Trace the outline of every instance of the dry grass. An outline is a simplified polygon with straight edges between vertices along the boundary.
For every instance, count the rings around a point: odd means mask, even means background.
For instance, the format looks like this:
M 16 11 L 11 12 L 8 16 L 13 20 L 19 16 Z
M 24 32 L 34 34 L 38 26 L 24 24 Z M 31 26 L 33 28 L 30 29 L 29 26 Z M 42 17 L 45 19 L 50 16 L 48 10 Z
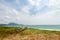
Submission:
M 10 32 L 12 32 L 11 30 L 16 28 L 5 28 L 5 29 L 4 28 L 0 28 L 0 31 L 2 31 L 2 33 L 0 32 L 0 40 L 60 40 L 60 31 L 48 31 L 48 30 L 38 30 L 38 29 L 29 28 L 25 30 L 24 31 L 18 32 L 17 34 L 15 30 L 14 31 L 12 34 Z M 8 30 L 5 30 L 8 29 Z M 3 29 L 3 30 L 2 29 Z
M 60 35 L 54 34 L 49 34 L 51 35 L 45 34 L 38 34 L 26 35 L 22 36 L 18 34 L 16 35 L 11 35 L 3 39 L 4 40 L 60 40 Z

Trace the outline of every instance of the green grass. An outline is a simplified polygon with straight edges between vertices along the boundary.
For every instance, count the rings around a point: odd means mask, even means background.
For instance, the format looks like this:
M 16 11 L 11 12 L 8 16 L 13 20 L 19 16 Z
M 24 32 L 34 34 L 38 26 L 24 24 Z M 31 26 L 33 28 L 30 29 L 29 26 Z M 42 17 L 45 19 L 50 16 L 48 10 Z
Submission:
M 46 30 L 42 30 L 31 28 L 27 28 L 23 31 L 19 31 L 23 28 L 17 27 L 3 27 L 5 26 L 1 27 L 0 25 L 0 37 L 4 37 L 3 38 L 13 34 L 19 34 L 23 36 L 25 35 L 38 34 L 42 33 L 43 34 L 53 34 L 51 33 L 56 34 L 60 35 L 60 31 L 52 31 Z
M 0 37 L 6 37 L 13 34 L 16 34 L 17 33 L 16 29 L 17 31 L 19 27 L 1 27 L 0 25 Z M 20 27 L 20 29 L 21 29 L 21 28 Z

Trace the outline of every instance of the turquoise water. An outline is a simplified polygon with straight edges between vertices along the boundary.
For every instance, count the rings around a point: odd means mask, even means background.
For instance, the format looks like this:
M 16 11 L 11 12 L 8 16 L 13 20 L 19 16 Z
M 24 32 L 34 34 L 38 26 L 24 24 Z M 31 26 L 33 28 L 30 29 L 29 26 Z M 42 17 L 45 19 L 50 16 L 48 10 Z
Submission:
M 33 28 L 44 29 L 49 29 L 60 30 L 60 25 L 30 25 L 26 27 Z
M 60 31 L 60 25 L 24 25 L 25 26 L 17 25 L 16 27 L 28 27 L 29 28 L 43 29 L 43 30 L 59 30 Z M 15 26 L 14 27 L 15 27 Z

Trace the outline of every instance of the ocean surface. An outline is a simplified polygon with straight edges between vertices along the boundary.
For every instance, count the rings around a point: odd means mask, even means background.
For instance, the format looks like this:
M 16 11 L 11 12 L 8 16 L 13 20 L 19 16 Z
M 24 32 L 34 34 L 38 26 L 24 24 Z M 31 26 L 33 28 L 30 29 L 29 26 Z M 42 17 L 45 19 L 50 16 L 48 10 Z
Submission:
M 29 25 L 25 27 L 32 28 L 42 29 L 47 30 L 59 30 L 60 32 L 60 25 Z
M 32 28 L 38 29 L 49 30 L 56 30 L 60 31 L 60 25 L 14 25 L 14 27 L 21 27 L 25 28 L 23 27 Z M 13 27 L 10 25 L 9 25 L 9 26 Z

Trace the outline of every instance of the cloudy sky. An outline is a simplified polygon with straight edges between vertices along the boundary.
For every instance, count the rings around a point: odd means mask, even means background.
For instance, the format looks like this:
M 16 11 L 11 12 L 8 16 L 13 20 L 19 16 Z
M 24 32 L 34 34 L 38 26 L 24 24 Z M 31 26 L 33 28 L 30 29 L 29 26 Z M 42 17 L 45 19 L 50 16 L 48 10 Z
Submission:
M 0 24 L 3 23 L 7 23 L 12 22 L 20 24 L 33 25 L 60 25 L 60 0 L 0 0 Z

